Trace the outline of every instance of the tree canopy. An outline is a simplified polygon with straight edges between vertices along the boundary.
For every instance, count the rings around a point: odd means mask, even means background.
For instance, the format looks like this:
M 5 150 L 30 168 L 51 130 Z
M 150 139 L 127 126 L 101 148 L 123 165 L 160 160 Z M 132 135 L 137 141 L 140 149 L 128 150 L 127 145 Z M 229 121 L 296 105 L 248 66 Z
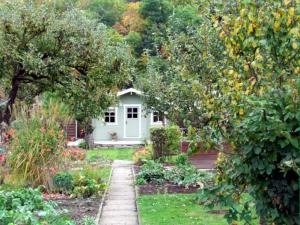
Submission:
M 33 97 L 47 91 L 58 91 L 65 101 L 74 106 L 76 112 L 87 113 L 89 118 L 94 117 L 107 107 L 112 96 L 127 78 L 130 71 L 130 55 L 122 39 L 119 35 L 111 31 L 97 21 L 89 19 L 80 11 L 73 8 L 63 11 L 56 10 L 55 4 L 47 3 L 37 4 L 30 2 L 11 1 L 2 4 L 0 11 L 0 75 L 1 83 L 5 84 L 9 100 L 1 121 L 9 122 L 13 105 L 17 99 L 31 101 Z

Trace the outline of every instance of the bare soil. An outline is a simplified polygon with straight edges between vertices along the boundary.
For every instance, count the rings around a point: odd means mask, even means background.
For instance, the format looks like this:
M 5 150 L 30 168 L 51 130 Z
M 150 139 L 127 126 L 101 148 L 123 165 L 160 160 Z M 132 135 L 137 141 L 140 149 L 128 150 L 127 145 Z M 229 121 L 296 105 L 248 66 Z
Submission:
M 77 222 L 75 223 L 79 225 L 83 224 L 82 220 L 85 216 L 96 217 L 98 212 L 101 200 L 101 197 L 93 197 L 89 198 L 85 198 L 87 199 L 81 198 L 61 199 L 53 200 L 57 205 L 57 209 L 63 213 L 63 214 L 68 216 L 75 221 Z

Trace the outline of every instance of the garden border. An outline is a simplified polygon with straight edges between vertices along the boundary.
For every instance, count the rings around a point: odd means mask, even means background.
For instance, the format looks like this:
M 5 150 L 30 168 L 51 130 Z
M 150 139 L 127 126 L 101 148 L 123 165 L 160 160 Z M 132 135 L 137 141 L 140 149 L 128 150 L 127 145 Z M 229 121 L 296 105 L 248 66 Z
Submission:
M 95 220 L 95 224 L 98 225 L 100 221 L 100 219 L 102 212 L 105 200 L 106 200 L 107 193 L 110 188 L 110 183 L 114 167 L 113 169 L 112 165 L 111 164 L 111 169 L 108 181 L 108 187 L 104 192 L 103 196 L 101 200 L 101 202 L 99 206 L 98 212 Z
M 138 188 L 136 184 L 136 176 L 134 168 L 134 163 L 131 167 L 133 176 L 134 185 L 135 195 L 135 199 L 136 197 L 135 203 L 137 211 L 138 223 L 140 225 L 142 225 L 140 215 L 140 211 L 139 206 L 137 201 L 138 201 L 139 194 L 138 192 Z

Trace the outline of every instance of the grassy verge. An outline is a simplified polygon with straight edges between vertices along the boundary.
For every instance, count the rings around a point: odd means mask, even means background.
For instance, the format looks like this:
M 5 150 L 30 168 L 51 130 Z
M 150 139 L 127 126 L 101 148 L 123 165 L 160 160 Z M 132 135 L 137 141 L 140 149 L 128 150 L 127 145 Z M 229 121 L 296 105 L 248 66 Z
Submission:
M 197 194 L 168 194 L 166 195 L 143 195 L 139 197 L 138 202 L 140 210 L 142 225 L 168 225 L 172 224 L 181 225 L 226 225 L 228 224 L 224 216 L 225 215 L 207 213 L 211 210 L 204 206 L 198 205 L 193 201 Z M 220 208 L 215 208 L 212 210 L 220 210 Z M 253 224 L 258 224 L 256 220 Z
M 129 148 L 127 149 L 99 149 L 89 150 L 87 153 L 87 160 L 103 159 L 106 160 L 132 160 L 133 152 L 134 154 L 134 149 Z

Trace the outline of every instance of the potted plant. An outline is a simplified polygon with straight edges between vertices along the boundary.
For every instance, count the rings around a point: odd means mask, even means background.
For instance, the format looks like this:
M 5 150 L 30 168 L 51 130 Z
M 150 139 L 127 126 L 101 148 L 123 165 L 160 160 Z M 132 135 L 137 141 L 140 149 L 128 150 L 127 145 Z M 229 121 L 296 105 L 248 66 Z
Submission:
M 110 132 L 111 137 L 112 141 L 117 141 L 117 133 L 115 132 Z

